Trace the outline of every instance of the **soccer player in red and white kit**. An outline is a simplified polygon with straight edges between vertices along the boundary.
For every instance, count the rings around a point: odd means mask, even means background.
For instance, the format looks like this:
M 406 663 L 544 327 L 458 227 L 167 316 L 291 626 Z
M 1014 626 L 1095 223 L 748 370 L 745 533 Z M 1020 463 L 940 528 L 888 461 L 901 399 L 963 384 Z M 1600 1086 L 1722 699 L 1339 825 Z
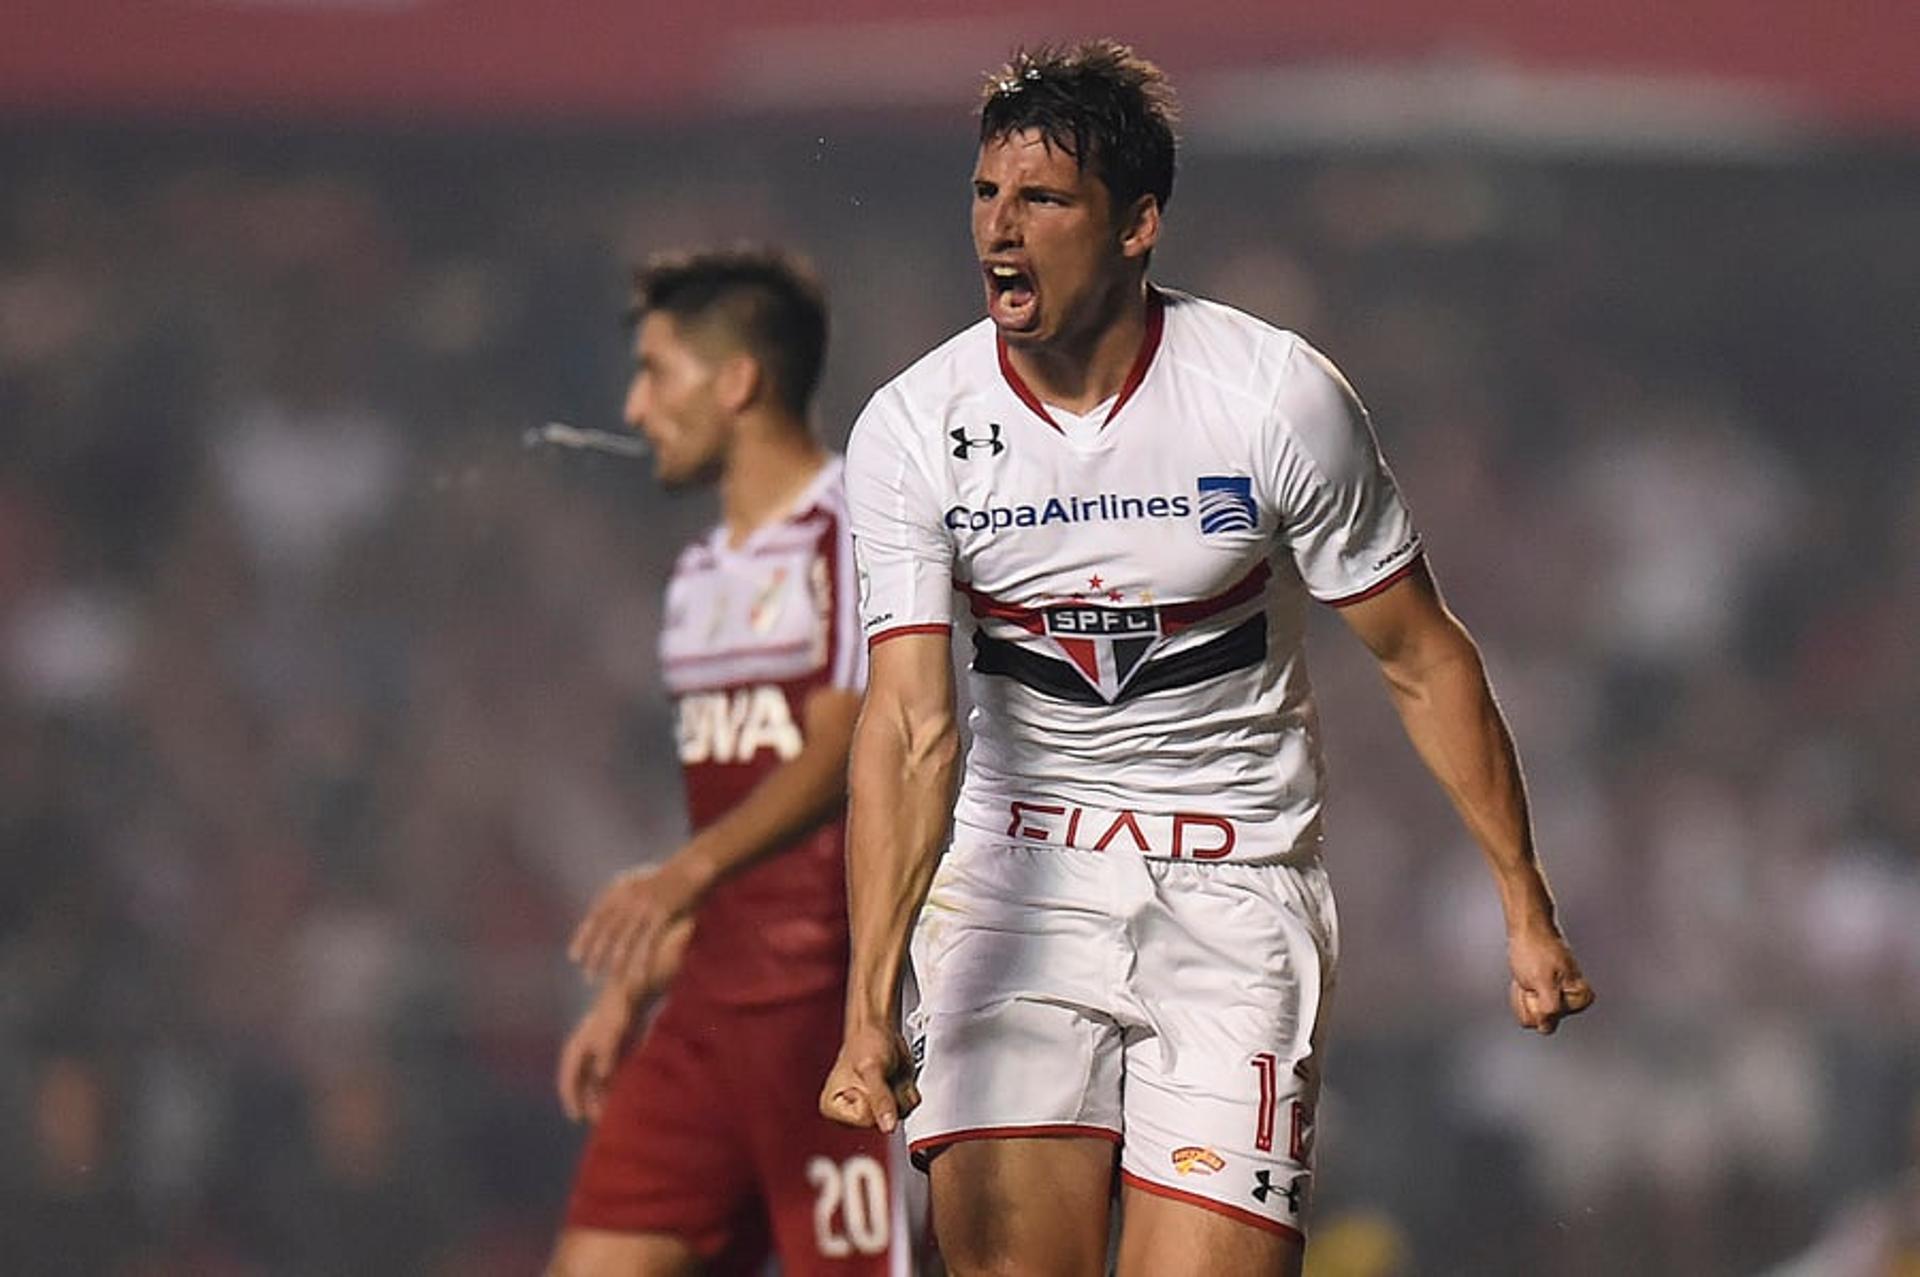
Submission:
M 1117 1261 L 1121 1277 L 1299 1273 L 1312 1179 L 1313 1118 L 1338 938 L 1322 855 L 1321 750 L 1302 644 L 1308 600 L 1332 605 L 1375 656 L 1410 738 L 1484 850 L 1505 909 L 1515 1017 L 1544 1034 L 1591 1001 L 1535 855 L 1518 760 L 1472 640 L 1446 607 L 1358 398 L 1332 365 L 1298 336 L 1226 307 L 1147 282 L 1175 167 L 1170 91 L 1158 70 L 1119 45 L 1021 54 L 987 90 L 972 186 L 972 227 L 989 313 L 878 391 L 854 427 L 847 481 L 872 673 L 852 752 L 850 859 L 852 960 L 844 1044 L 821 1094 L 821 1110 L 847 1123 L 891 1130 L 903 1114 L 910 1150 L 930 1170 L 935 1230 L 952 1272 L 1102 1273 L 1116 1159 L 1123 1210 Z M 958 796 L 950 639 L 956 597 L 973 615 L 971 746 Z M 921 1000 L 901 1037 L 894 1005 L 909 942 Z
M 659 655 L 675 711 L 692 837 L 660 866 L 621 875 L 596 901 L 574 936 L 569 954 L 604 984 L 563 1051 L 557 1083 L 566 1112 L 594 1124 L 549 1272 L 556 1277 L 623 1277 L 761 1272 L 771 1249 L 787 1274 L 860 1277 L 908 1271 L 887 1136 L 830 1123 L 817 1112 L 816 1090 L 840 1035 L 847 958 L 843 818 L 847 752 L 865 675 L 840 462 L 811 435 L 807 416 L 828 333 L 824 300 L 811 275 L 784 255 L 729 251 L 655 262 L 635 276 L 635 365 L 624 416 L 650 443 L 659 480 L 671 487 L 711 481 L 719 490 L 721 522 L 680 554 L 668 586 Z M 644 1004 L 665 985 L 663 1006 L 647 1021 Z

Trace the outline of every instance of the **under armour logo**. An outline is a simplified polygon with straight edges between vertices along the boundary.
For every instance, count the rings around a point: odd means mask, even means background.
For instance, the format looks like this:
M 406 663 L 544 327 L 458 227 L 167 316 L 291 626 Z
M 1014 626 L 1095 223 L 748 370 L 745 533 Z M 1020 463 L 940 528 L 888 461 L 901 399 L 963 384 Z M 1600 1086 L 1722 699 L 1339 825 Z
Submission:
M 1289 1212 L 1297 1215 L 1301 1208 L 1301 1199 L 1305 1186 L 1305 1176 L 1297 1177 L 1284 1188 L 1277 1187 L 1272 1183 L 1270 1171 L 1263 1169 L 1256 1172 L 1256 1182 L 1251 1195 L 1263 1204 L 1270 1195 L 1278 1194 L 1286 1199 Z
M 997 456 L 1006 450 L 1006 446 L 1001 440 L 1002 426 L 998 423 L 989 423 L 985 438 L 969 436 L 964 428 L 956 428 L 949 432 L 956 445 L 952 452 L 956 458 L 966 460 L 973 449 L 982 448 L 989 450 L 989 455 Z

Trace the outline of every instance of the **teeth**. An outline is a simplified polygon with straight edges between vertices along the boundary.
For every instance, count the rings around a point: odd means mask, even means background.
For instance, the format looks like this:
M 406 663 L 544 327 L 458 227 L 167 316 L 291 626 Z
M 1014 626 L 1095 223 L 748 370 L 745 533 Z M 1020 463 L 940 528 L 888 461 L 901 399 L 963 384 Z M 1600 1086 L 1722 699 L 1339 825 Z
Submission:
M 995 266 L 991 268 L 993 276 L 1002 279 L 1014 279 L 1019 277 L 1020 273 L 1017 269 L 1005 266 Z

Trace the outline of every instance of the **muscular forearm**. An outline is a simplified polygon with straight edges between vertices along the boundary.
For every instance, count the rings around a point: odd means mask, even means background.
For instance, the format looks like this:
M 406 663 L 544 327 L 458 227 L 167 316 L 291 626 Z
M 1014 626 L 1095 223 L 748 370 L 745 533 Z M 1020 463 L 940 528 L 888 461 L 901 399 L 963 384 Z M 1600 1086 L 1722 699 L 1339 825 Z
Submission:
M 1486 857 L 1494 875 L 1510 932 L 1555 925 L 1553 900 L 1534 849 L 1524 783 L 1512 738 L 1492 693 L 1478 650 L 1466 632 L 1455 623 L 1417 647 L 1381 664 L 1404 727 L 1426 766 L 1440 782 Z
M 883 707 L 870 704 L 853 741 L 848 869 L 851 952 L 847 1010 L 848 1028 L 892 1024 L 908 934 L 929 888 L 949 822 L 959 740 L 951 715 L 913 724 Z

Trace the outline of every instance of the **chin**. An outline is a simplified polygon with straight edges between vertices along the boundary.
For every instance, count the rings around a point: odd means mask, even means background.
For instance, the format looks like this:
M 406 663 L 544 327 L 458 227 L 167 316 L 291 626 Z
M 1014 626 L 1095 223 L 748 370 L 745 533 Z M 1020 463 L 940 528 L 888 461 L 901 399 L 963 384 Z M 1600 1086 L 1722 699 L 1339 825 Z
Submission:
M 1033 348 L 1045 345 L 1050 335 L 1036 324 L 1031 324 L 1015 327 L 1002 324 L 995 320 L 996 333 L 1010 346 L 1020 348 Z

